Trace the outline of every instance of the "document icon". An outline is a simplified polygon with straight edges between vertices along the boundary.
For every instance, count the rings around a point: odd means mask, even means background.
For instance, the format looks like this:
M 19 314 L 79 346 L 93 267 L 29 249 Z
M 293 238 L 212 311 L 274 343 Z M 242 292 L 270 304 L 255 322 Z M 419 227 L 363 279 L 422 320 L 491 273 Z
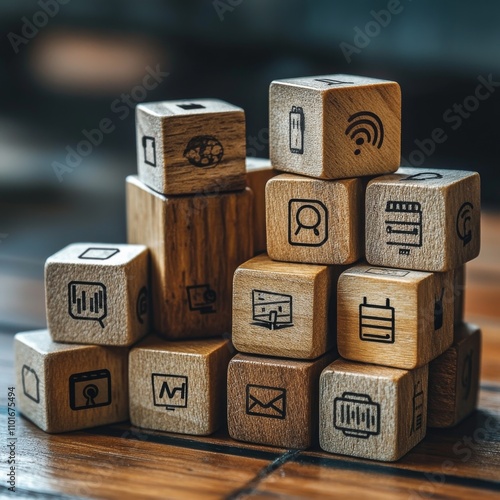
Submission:
M 282 388 L 273 387 L 248 384 L 246 387 L 246 414 L 251 415 L 273 418 L 284 419 L 286 418 L 286 389 Z

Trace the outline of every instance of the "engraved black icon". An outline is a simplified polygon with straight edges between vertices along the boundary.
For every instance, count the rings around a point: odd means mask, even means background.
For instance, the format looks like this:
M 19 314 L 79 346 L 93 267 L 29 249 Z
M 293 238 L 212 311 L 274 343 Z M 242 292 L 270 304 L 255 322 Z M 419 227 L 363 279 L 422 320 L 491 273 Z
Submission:
M 30 367 L 26 365 L 23 365 L 22 370 L 22 379 L 23 391 L 24 395 L 36 403 L 40 403 L 39 382 L 39 378 L 35 370 Z
M 291 245 L 317 247 L 322 246 L 328 239 L 328 211 L 326 206 L 319 200 L 302 199 L 291 199 L 289 202 L 288 225 L 288 240 Z
M 281 419 L 285 419 L 287 407 L 286 394 L 287 392 L 285 388 L 248 384 L 246 387 L 246 414 L 271 418 Z
M 423 236 L 422 235 L 422 210 L 420 202 L 392 201 L 388 201 L 386 207 L 386 218 L 385 222 L 387 237 L 386 245 L 394 245 L 400 247 L 399 252 L 400 255 L 409 255 L 412 247 L 422 247 Z
M 367 301 L 367 297 L 363 297 L 363 303 L 359 305 L 359 336 L 362 341 L 367 341 L 385 343 L 395 343 L 395 309 L 390 304 L 390 299 L 387 298 L 385 305 L 369 304 Z
M 422 172 L 417 174 L 416 174 L 406 177 L 400 179 L 400 181 L 422 181 L 433 180 L 442 179 L 443 175 L 438 173 L 432 172 Z
M 304 154 L 304 141 L 305 121 L 305 117 L 304 112 L 302 107 L 292 106 L 291 110 L 289 113 L 289 145 L 291 153 L 300 154 Z
M 324 83 L 329 86 L 338 85 L 348 84 L 352 84 L 355 82 L 349 82 L 338 80 L 326 78 L 319 78 L 313 80 L 323 83 Z
M 365 273 L 370 274 L 381 275 L 399 277 L 404 277 L 406 276 L 411 272 L 397 269 L 383 268 L 370 268 L 365 271 Z
M 140 290 L 137 298 L 136 305 L 136 312 L 139 323 L 144 324 L 144 320 L 147 315 L 148 311 L 148 292 L 147 287 L 143 286 Z
M 417 431 L 421 430 L 423 423 L 424 416 L 423 412 L 424 408 L 424 393 L 422 387 L 422 383 L 423 382 L 419 381 L 414 385 L 414 389 L 412 401 L 412 424 L 410 434 Z
M 83 252 L 78 258 L 80 259 L 97 260 L 107 260 L 117 254 L 121 250 L 114 248 L 94 247 L 90 247 Z
M 103 329 L 105 326 L 102 320 L 107 316 L 107 299 L 106 288 L 104 284 L 97 282 L 73 281 L 68 284 L 68 296 L 69 314 L 73 319 L 82 320 L 97 321 Z
M 156 166 L 156 145 L 154 137 L 147 136 L 143 136 L 142 139 L 143 155 L 144 163 L 154 167 Z
M 372 401 L 370 395 L 348 392 L 344 392 L 341 397 L 334 398 L 334 427 L 342 431 L 345 436 L 367 439 L 371 436 L 380 435 L 380 404 Z
M 183 154 L 183 155 L 189 162 L 193 166 L 201 168 L 212 168 L 217 166 L 222 160 L 224 153 L 223 147 L 220 141 L 215 137 L 207 135 L 193 137 L 188 143 Z
M 472 348 L 464 358 L 462 367 L 461 371 L 461 375 L 462 399 L 467 400 L 471 392 L 472 384 L 473 360 L 473 352 Z
M 101 369 L 92 371 L 74 374 L 69 377 L 69 388 L 70 408 L 73 410 L 81 410 L 106 406 L 111 404 L 111 375 L 108 369 Z
M 458 212 L 456 220 L 456 231 L 459 238 L 463 242 L 463 246 L 466 246 L 472 239 L 472 228 L 471 226 L 472 212 L 474 208 L 470 202 L 464 202 L 461 206 Z
M 350 116 L 348 119 L 349 124 L 345 131 L 345 135 L 349 136 L 351 140 L 353 140 L 358 147 L 354 152 L 355 155 L 360 155 L 362 151 L 362 146 L 369 143 L 379 149 L 382 147 L 384 140 L 384 127 L 381 119 L 375 113 L 368 111 L 361 111 Z
M 200 104 L 194 103 L 177 104 L 177 106 L 185 110 L 204 109 L 205 107 L 205 106 Z
M 436 299 L 434 309 L 434 330 L 439 330 L 443 325 L 443 300 L 445 288 L 442 288 L 441 294 L 439 298 Z
M 216 311 L 214 306 L 217 296 L 216 292 L 211 288 L 209 284 L 204 284 L 200 285 L 195 285 L 186 287 L 188 297 L 189 309 L 192 311 L 198 311 L 202 314 L 215 313 Z
M 292 297 L 291 295 L 259 290 L 252 290 L 252 319 L 255 322 L 251 324 L 274 330 L 285 328 L 293 326 L 292 303 Z
M 157 407 L 164 407 L 166 410 L 173 411 L 178 408 L 186 408 L 188 403 L 188 377 L 183 375 L 164 374 L 152 373 L 153 404 Z

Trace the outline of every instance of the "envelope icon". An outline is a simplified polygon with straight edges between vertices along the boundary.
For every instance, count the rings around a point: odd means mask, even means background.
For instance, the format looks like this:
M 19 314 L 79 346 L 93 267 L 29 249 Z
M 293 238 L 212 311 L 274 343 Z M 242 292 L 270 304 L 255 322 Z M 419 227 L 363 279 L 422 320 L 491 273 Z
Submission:
M 272 418 L 285 419 L 286 415 L 286 389 L 274 387 L 249 384 L 246 387 L 246 414 L 251 415 L 262 416 Z

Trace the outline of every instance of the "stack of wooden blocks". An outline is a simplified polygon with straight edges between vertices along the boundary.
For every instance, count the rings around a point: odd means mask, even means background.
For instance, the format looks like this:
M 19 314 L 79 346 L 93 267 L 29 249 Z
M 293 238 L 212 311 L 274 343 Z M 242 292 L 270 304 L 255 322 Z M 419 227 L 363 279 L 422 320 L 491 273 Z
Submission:
M 270 88 L 270 160 L 246 159 L 244 110 L 221 101 L 206 99 L 141 104 L 136 112 L 138 175 L 126 178 L 128 245 L 85 243 L 69 245 L 46 262 L 46 298 L 48 330 L 16 335 L 16 367 L 22 412 L 46 432 L 61 432 L 126 420 L 143 428 L 199 435 L 210 434 L 225 422 L 226 394 L 228 431 L 234 439 L 289 448 L 306 448 L 318 442 L 325 451 L 380 460 L 397 460 L 424 437 L 427 426 L 452 426 L 475 408 L 479 379 L 480 330 L 463 322 L 464 263 L 479 255 L 479 176 L 472 172 L 400 168 L 401 98 L 398 83 L 344 75 L 333 75 L 274 81 Z M 234 356 L 229 332 L 239 353 Z

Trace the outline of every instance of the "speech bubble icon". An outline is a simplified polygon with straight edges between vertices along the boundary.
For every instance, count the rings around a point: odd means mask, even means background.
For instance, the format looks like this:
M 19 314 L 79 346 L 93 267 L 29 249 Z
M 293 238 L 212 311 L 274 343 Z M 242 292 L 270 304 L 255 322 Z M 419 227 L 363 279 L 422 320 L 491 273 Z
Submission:
M 107 316 L 107 301 L 106 286 L 98 282 L 72 281 L 68 285 L 68 298 L 69 314 L 73 319 L 80 320 L 84 320 L 97 321 L 103 329 L 105 326 L 102 320 Z

